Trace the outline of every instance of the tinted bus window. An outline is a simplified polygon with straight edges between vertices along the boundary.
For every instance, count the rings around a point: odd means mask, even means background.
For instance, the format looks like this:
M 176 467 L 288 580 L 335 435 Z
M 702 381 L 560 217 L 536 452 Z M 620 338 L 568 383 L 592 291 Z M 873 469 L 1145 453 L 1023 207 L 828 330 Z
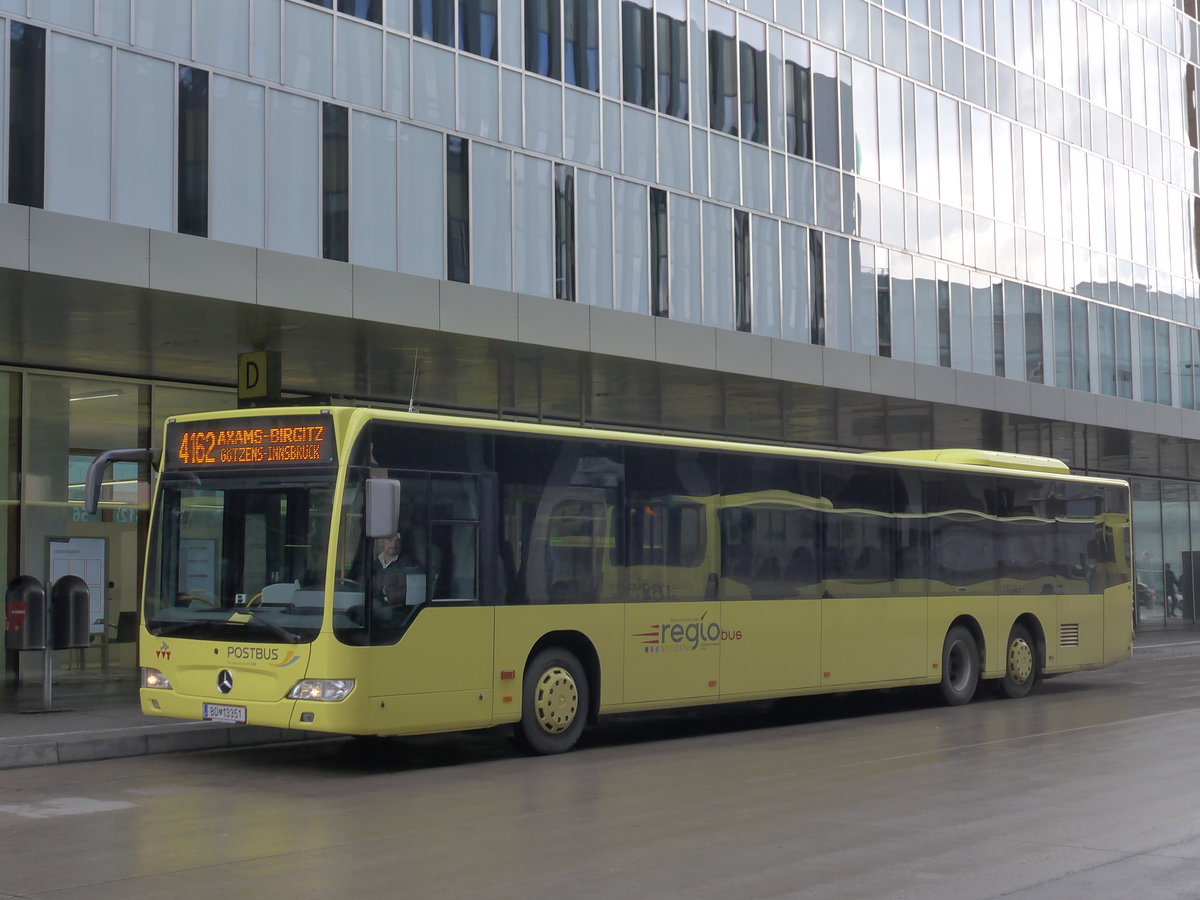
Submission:
M 996 559 L 1000 593 L 1051 594 L 1055 592 L 1058 576 L 1057 547 L 1052 488 L 1047 482 L 1013 478 L 1002 478 L 997 481 Z
M 717 458 L 715 454 L 632 446 L 625 451 L 628 496 L 626 507 L 626 563 L 628 567 L 628 600 L 700 600 L 715 595 L 717 572 L 715 556 L 710 551 L 707 522 L 717 491 Z
M 996 593 L 996 571 L 994 551 L 994 516 L 991 511 L 995 500 L 995 479 L 956 473 L 931 473 L 923 476 L 925 513 L 927 517 L 929 558 L 928 577 L 930 595 L 949 594 L 984 595 Z
M 509 603 L 530 604 L 614 601 L 622 599 L 617 552 L 625 471 L 622 448 L 610 444 L 500 435 L 495 438 L 495 453 L 500 495 L 500 521 L 499 552 Z
M 721 459 L 722 498 L 719 511 L 722 557 L 721 598 L 726 599 L 770 599 L 819 596 L 820 575 L 819 562 L 818 468 L 815 463 L 804 460 L 726 454 Z
M 823 563 L 825 590 L 832 596 L 885 596 L 895 593 L 896 501 L 894 493 L 896 487 L 891 470 L 881 467 L 826 463 L 821 466 L 821 491 L 830 506 L 824 510 Z M 901 506 L 908 506 L 905 497 Z
M 1104 504 L 1103 491 L 1098 486 L 1072 483 L 1058 483 L 1053 486 L 1055 494 L 1053 508 L 1057 543 L 1058 585 L 1059 592 L 1070 594 L 1097 593 L 1103 590 L 1106 579 L 1103 567 L 1107 560 L 1106 546 L 1107 542 L 1103 520 Z

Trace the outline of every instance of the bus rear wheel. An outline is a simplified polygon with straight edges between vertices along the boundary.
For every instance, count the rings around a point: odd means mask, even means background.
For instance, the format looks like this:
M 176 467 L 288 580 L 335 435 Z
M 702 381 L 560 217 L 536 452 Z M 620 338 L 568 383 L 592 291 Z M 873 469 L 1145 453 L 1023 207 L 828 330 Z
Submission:
M 584 670 L 577 657 L 567 649 L 552 647 L 539 652 L 527 666 L 524 677 L 521 718 L 516 728 L 516 737 L 520 746 L 530 752 L 543 755 L 562 753 L 572 748 L 578 740 L 586 723 L 589 700 L 589 688 Z
M 1026 626 L 1016 622 L 1012 628 L 1005 646 L 1005 675 L 994 683 L 994 692 L 1002 698 L 1018 699 L 1029 696 L 1041 681 L 1041 669 L 1036 642 Z
M 973 698 L 978 685 L 980 673 L 979 651 L 974 637 L 969 630 L 959 624 L 950 628 L 944 642 L 941 659 L 941 678 L 940 689 L 943 700 L 947 705 L 956 706 L 967 704 Z

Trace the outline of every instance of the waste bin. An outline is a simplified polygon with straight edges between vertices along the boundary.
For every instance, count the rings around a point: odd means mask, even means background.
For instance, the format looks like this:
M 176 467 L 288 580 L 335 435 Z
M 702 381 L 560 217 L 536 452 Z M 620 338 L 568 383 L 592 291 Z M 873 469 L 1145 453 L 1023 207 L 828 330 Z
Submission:
M 40 581 L 32 576 L 19 575 L 10 582 L 5 594 L 5 649 L 17 651 L 46 649 L 46 592 Z

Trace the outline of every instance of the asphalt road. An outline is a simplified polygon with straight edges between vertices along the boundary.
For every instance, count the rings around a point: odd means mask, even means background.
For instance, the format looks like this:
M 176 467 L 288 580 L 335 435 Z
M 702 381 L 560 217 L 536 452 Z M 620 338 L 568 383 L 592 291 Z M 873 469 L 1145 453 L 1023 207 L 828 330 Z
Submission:
M 132 758 L 0 772 L 0 897 L 72 898 L 543 897 L 1064 898 L 1200 898 L 1200 657 L 1138 660 L 1105 671 L 1055 678 L 1027 701 L 980 700 L 960 709 L 940 707 L 928 691 L 905 691 L 611 720 L 565 757 L 524 758 L 491 733 L 366 743 L 345 740 Z

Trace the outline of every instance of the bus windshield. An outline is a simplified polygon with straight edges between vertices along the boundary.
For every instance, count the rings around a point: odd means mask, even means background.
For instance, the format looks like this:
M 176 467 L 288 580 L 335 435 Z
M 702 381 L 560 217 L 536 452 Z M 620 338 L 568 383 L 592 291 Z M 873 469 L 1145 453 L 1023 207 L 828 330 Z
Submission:
M 233 642 L 308 642 L 314 640 L 322 625 L 327 552 L 335 478 L 332 470 L 309 470 L 298 472 L 235 472 L 165 473 L 161 480 L 149 559 L 154 567 L 147 575 L 144 615 L 147 629 L 153 635 L 216 639 Z

